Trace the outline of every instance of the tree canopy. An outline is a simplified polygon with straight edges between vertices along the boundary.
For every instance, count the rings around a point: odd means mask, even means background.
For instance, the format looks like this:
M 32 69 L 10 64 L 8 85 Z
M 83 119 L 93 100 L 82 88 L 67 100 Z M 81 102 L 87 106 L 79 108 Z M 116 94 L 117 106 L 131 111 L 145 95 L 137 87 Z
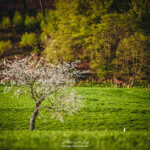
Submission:
M 150 12 L 149 10 L 150 2 L 147 0 L 142 1 L 138 0 L 127 1 L 105 0 L 107 1 L 100 0 L 96 0 L 92 1 L 88 0 L 57 0 L 56 3 L 56 10 L 52 12 L 55 17 L 55 28 L 49 28 L 51 32 L 45 34 L 49 35 L 48 43 L 44 51 L 46 55 L 48 60 L 71 61 L 78 59 L 86 61 L 89 63 L 91 69 L 96 72 L 99 78 L 112 79 L 116 77 L 120 78 L 129 84 L 131 77 L 135 81 L 144 79 L 149 80 L 148 75 L 149 77 L 150 72 L 148 70 L 149 57 L 150 52 L 149 48 L 150 40 L 150 34 L 149 29 L 150 18 L 149 20 Z M 50 21 L 50 24 L 53 24 L 53 21 Z M 49 25 L 50 27 L 53 25 Z M 141 68 L 139 72 L 139 68 Z M 120 70 L 118 73 L 118 69 Z

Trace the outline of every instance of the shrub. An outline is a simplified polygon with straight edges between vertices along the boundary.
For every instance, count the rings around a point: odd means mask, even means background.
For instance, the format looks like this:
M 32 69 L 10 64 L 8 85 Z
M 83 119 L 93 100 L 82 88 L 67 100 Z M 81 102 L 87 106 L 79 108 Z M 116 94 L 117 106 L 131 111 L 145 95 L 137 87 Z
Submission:
M 41 22 L 43 21 L 44 17 L 42 13 L 40 12 L 38 12 L 36 16 L 36 21 L 40 23 Z
M 37 45 L 37 41 L 36 34 L 34 33 L 27 33 L 26 31 L 26 33 L 22 35 L 20 45 L 24 47 L 29 46 L 33 48 L 34 47 Z
M 42 32 L 40 36 L 40 39 L 41 43 L 45 44 L 47 40 L 47 34 L 44 32 Z
M 47 11 L 45 14 L 45 18 L 44 19 L 46 20 L 42 20 L 40 23 L 40 24 L 42 31 L 43 31 L 48 34 L 50 35 L 54 33 L 55 33 L 55 32 L 57 29 L 57 22 L 56 15 L 54 11 Z
M 27 15 L 25 19 L 24 25 L 28 28 L 33 28 L 36 23 L 36 20 L 34 16 L 29 16 Z
M 3 17 L 0 25 L 0 28 L 5 29 L 9 28 L 11 25 L 11 21 L 9 17 Z
M 12 44 L 11 41 L 0 41 L 0 56 L 3 55 L 4 52 L 12 48 Z
M 15 25 L 19 25 L 23 23 L 23 19 L 20 12 L 18 11 L 16 11 L 13 18 L 13 24 Z

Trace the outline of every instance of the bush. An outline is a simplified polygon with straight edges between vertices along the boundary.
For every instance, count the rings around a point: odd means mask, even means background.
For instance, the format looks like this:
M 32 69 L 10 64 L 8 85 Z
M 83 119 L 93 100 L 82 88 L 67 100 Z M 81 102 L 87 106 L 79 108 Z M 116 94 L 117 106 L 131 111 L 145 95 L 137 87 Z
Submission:
M 3 17 L 1 22 L 0 27 L 2 29 L 6 29 L 10 27 L 11 25 L 11 21 L 9 17 Z
M 47 38 L 47 34 L 44 32 L 42 32 L 40 36 L 40 39 L 41 43 L 46 44 Z
M 24 47 L 29 46 L 33 48 L 37 45 L 37 41 L 36 34 L 34 33 L 27 33 L 26 31 L 26 33 L 22 35 L 20 45 Z
M 43 21 L 44 17 L 42 13 L 40 12 L 38 12 L 36 16 L 36 21 L 40 23 Z
M 13 24 L 16 25 L 21 25 L 23 23 L 23 19 L 20 12 L 18 11 L 16 11 L 13 18 Z
M 3 55 L 4 52 L 12 48 L 12 44 L 11 41 L 5 41 L 7 42 L 3 41 L 0 41 L 0 56 Z
M 36 20 L 34 16 L 29 16 L 27 15 L 25 19 L 24 25 L 28 28 L 33 28 L 36 23 Z
M 56 32 L 57 28 L 57 22 L 56 15 L 54 11 L 47 11 L 45 14 L 45 18 L 44 19 L 46 20 L 41 20 L 40 24 L 42 31 L 46 32 L 45 33 L 50 35 Z

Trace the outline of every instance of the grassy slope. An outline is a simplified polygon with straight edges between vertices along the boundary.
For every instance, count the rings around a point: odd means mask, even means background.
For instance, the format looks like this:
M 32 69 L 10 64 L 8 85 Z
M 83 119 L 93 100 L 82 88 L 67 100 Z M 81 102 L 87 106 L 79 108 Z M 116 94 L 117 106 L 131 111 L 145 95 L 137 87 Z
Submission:
M 110 149 L 111 145 L 115 149 L 141 149 L 143 146 L 143 150 L 146 149 L 150 149 L 150 131 L 150 90 L 138 89 L 109 88 L 87 87 L 76 87 L 75 89 L 84 96 L 84 100 L 85 105 L 83 109 L 76 115 L 70 116 L 65 116 L 65 122 L 63 123 L 56 120 L 49 120 L 50 116 L 45 111 L 43 116 L 42 116 L 37 119 L 36 128 L 39 131 L 31 132 L 27 131 L 29 122 L 29 118 L 32 113 L 34 105 L 32 100 L 28 99 L 27 97 L 23 97 L 18 100 L 11 93 L 5 94 L 2 93 L 2 87 L 0 90 L 0 131 L 1 129 L 0 140 L 1 140 L 0 145 L 1 148 L 18 148 L 20 142 L 22 147 L 27 148 L 39 148 L 37 143 L 41 143 L 42 148 L 52 147 L 56 147 L 61 149 L 61 143 L 64 138 L 70 139 L 81 137 L 84 139 L 88 139 L 89 143 L 88 148 L 92 148 L 98 149 L 98 146 L 105 150 Z M 126 128 L 126 133 L 121 132 Z M 57 138 L 57 144 L 54 144 L 54 142 Z M 18 130 L 16 131 L 7 131 L 9 130 Z M 62 130 L 57 132 L 56 130 Z M 73 130 L 71 131 L 65 131 L 67 130 Z M 52 145 L 49 143 L 53 143 Z M 54 130 L 56 131 L 49 131 Z
M 74 89 L 84 96 L 84 100 L 85 106 L 77 115 L 69 116 L 65 116 L 65 123 L 55 120 L 51 120 L 49 114 L 46 112 L 42 112 L 39 116 L 41 116 L 37 120 L 36 129 L 59 130 L 118 130 L 123 130 L 123 128 L 127 128 L 127 130 L 150 130 L 150 118 L 150 91 L 138 89 L 132 89 L 98 88 L 90 88 L 78 87 Z M 33 100 L 31 100 L 26 97 L 21 97 L 21 99 L 17 99 L 11 94 L 13 93 L 3 94 L 1 91 L 0 98 L 1 98 L 0 103 L 0 129 L 2 130 L 7 129 L 5 130 L 12 129 L 19 129 L 21 130 L 28 129 L 29 118 L 32 113 L 34 106 Z M 44 116 L 41 115 L 44 113 Z

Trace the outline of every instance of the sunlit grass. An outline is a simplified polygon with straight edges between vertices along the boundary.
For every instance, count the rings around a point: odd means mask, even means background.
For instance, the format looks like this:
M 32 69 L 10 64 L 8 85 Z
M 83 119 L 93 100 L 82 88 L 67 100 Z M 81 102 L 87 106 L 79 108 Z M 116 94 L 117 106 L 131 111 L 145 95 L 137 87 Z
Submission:
M 42 149 L 53 148 L 62 149 L 61 143 L 65 140 L 73 140 L 73 142 L 80 137 L 89 141 L 88 149 L 99 149 L 100 146 L 102 150 L 117 149 L 117 150 L 122 149 L 139 149 L 146 150 L 150 149 L 150 92 L 149 90 L 132 88 L 128 89 L 124 88 L 110 88 L 88 87 L 74 87 L 75 90 L 84 97 L 83 100 L 84 106 L 77 114 L 70 116 L 65 116 L 64 118 L 65 122 L 61 122 L 57 120 L 51 120 L 51 117 L 48 112 L 44 110 L 40 113 L 38 118 L 37 118 L 35 131 L 32 132 L 28 131 L 30 114 L 31 115 L 34 108 L 34 101 L 26 97 L 21 97 L 20 99 L 16 99 L 11 92 L 6 94 L 3 93 L 3 89 L 1 86 L 0 93 L 0 149 Z M 122 132 L 125 128 L 126 132 Z M 81 147 L 80 147 L 80 149 L 86 149 Z

